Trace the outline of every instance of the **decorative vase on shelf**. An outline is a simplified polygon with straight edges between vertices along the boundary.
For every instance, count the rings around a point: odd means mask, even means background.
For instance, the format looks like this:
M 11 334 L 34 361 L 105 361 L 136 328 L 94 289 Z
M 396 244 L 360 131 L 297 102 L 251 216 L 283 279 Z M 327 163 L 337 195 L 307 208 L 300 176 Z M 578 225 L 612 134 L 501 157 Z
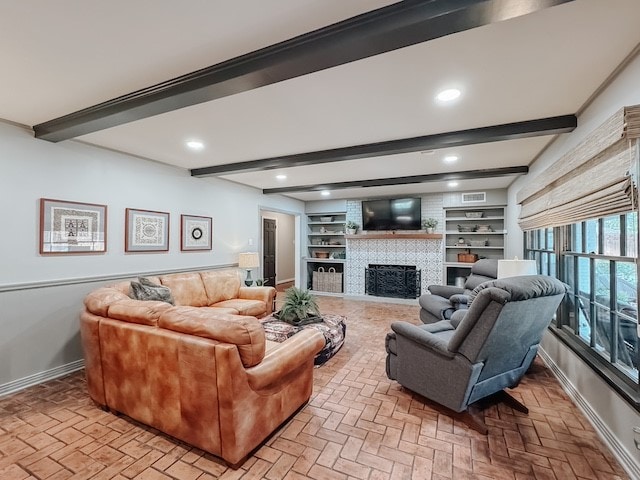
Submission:
M 422 220 L 422 227 L 426 229 L 427 234 L 433 234 L 434 230 L 438 223 L 438 220 L 432 217 Z
M 352 221 L 347 221 L 345 225 L 345 230 L 348 235 L 355 235 L 359 226 L 356 222 Z

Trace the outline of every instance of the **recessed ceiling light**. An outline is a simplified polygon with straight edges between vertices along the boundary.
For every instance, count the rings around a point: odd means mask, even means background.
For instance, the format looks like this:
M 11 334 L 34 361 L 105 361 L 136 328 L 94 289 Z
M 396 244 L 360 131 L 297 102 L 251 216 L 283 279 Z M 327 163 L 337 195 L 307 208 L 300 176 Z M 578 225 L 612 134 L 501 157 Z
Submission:
M 448 155 L 443 158 L 444 163 L 445 162 L 448 163 L 452 163 L 458 160 L 460 158 L 456 155 Z
M 453 88 L 443 90 L 436 95 L 436 99 L 441 102 L 449 102 L 454 100 L 461 96 L 461 92 L 459 89 Z
M 321 195 L 324 196 L 328 196 L 330 195 L 330 191 L 326 190 L 322 190 L 324 191 L 321 191 Z
M 204 148 L 204 144 L 200 141 L 195 140 L 191 140 L 186 142 L 186 145 L 189 149 L 197 151 L 201 150 Z
M 458 186 L 458 182 L 454 181 L 450 181 L 452 182 L 448 182 L 447 186 L 451 188 L 456 187 Z
M 283 174 L 278 174 L 277 176 L 276 174 L 276 179 L 281 181 L 286 179 L 287 177 L 287 175 Z

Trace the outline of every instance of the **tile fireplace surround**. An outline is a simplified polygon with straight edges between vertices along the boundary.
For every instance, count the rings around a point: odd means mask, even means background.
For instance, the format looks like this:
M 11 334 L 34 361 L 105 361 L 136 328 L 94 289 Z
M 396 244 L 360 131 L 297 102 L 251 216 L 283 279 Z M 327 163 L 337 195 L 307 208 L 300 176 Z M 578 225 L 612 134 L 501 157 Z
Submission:
M 395 265 L 406 265 L 413 266 L 422 271 L 421 286 L 422 293 L 426 292 L 426 286 L 433 284 L 441 284 L 443 276 L 443 262 L 442 239 L 367 239 L 365 235 L 362 239 L 351 238 L 347 240 L 347 257 L 345 267 L 345 295 L 365 296 L 365 269 L 370 264 Z

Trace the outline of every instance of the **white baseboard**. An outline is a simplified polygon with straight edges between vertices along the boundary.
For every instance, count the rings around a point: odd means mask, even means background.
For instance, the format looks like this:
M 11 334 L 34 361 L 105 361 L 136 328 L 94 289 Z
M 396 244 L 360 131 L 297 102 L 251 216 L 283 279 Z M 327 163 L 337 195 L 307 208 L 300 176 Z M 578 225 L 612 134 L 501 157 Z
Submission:
M 276 282 L 277 286 L 278 285 L 286 283 L 293 282 L 295 281 L 295 278 L 288 278 L 290 279 L 281 280 Z
M 80 359 L 71 363 L 38 373 L 0 385 L 0 397 L 22 390 L 31 386 L 46 382 L 84 368 L 84 360 Z
M 602 440 L 620 463 L 623 468 L 632 479 L 640 479 L 640 466 L 628 452 L 609 428 L 600 418 L 587 401 L 568 379 L 557 365 L 543 349 L 539 348 L 538 353 L 545 363 L 551 370 L 554 374 L 567 394 L 584 414 L 590 422 Z

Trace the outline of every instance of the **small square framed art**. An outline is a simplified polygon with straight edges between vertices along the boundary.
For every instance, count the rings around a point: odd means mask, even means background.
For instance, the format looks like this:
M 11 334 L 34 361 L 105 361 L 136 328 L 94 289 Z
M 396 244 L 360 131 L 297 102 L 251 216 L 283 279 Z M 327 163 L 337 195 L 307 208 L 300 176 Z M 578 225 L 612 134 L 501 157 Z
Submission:
M 189 215 L 181 215 L 181 251 L 187 251 L 212 250 L 212 218 L 208 217 Z
M 126 208 L 125 231 L 125 252 L 161 252 L 169 250 L 169 220 L 170 214 L 165 212 L 152 211 Z
M 53 254 L 74 254 L 105 253 L 107 248 L 107 206 L 105 205 L 41 198 L 40 203 L 40 243 L 39 248 L 40 254 L 46 255 Z

